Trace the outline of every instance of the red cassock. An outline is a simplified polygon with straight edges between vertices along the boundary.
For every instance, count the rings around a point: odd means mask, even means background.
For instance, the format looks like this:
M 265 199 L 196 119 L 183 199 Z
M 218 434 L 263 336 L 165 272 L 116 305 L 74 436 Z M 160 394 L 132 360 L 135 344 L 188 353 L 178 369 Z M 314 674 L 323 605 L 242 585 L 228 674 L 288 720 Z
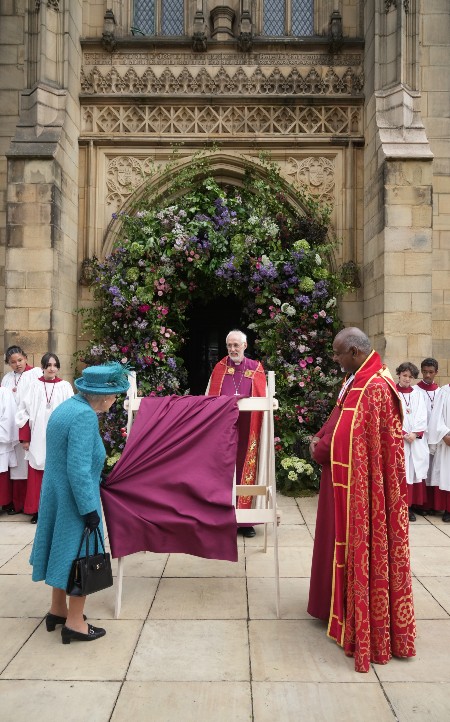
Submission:
M 334 549 L 331 580 L 327 585 L 330 602 L 328 625 L 328 635 L 343 647 L 347 656 L 355 656 L 355 671 L 368 672 L 371 662 L 385 664 L 392 656 L 410 657 L 415 655 L 414 641 L 416 636 L 409 552 L 407 495 L 400 404 L 395 385 L 377 353 L 372 352 L 355 375 L 353 382 L 338 411 L 334 411 L 329 421 L 335 424 L 331 441 L 330 458 L 333 495 L 328 494 L 328 504 L 334 503 Z M 313 575 L 309 610 L 315 617 L 317 611 L 315 581 Z M 319 518 L 315 545 L 321 546 Z M 325 567 L 322 573 L 329 574 Z
M 217 363 L 213 369 L 207 394 L 211 396 L 236 395 L 248 397 L 266 397 L 266 379 L 263 367 L 260 362 L 245 357 L 240 368 L 226 356 Z M 254 485 L 256 481 L 260 435 L 263 417 L 263 412 L 249 412 L 239 414 L 238 431 L 238 446 L 236 464 L 236 483 Z M 239 496 L 235 502 L 238 509 L 251 509 L 253 496 Z M 239 381 L 232 384 L 232 379 L 241 374 Z

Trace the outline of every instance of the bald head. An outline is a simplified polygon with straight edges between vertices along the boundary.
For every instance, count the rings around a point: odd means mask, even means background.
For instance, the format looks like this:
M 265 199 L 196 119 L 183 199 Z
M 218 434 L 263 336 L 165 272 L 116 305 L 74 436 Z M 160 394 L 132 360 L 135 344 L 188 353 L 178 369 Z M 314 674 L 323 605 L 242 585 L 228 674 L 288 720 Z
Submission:
M 336 336 L 333 343 L 333 360 L 341 365 L 341 370 L 345 372 L 355 373 L 361 366 L 372 351 L 372 346 L 370 341 L 366 334 L 357 327 L 348 327 L 339 332 Z

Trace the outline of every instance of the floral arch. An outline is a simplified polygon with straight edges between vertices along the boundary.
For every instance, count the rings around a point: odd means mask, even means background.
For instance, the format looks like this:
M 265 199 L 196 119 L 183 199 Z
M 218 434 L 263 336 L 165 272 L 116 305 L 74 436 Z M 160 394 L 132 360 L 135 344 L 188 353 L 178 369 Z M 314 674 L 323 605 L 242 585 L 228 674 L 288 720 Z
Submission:
M 338 272 L 332 270 L 332 246 L 327 235 L 329 209 L 319 206 L 313 197 L 283 181 L 277 164 L 261 156 L 258 163 L 213 152 L 203 152 L 185 162 L 180 162 L 151 180 L 111 223 L 107 241 L 111 250 L 102 262 L 95 261 L 92 286 L 96 307 L 83 310 L 85 328 L 91 339 L 86 349 L 78 353 L 79 360 L 89 364 L 115 359 L 137 370 L 138 388 L 143 396 L 188 393 L 182 353 L 186 338 L 190 308 L 197 299 L 208 301 L 232 295 L 240 300 L 243 311 L 242 326 L 255 334 L 255 352 L 267 368 L 275 370 L 280 410 L 276 418 L 276 455 L 280 488 L 286 493 L 298 493 L 317 484 L 317 470 L 305 460 L 310 435 L 320 427 L 329 412 L 338 379 L 330 354 L 332 337 L 340 326 L 336 301 L 345 289 Z M 120 403 L 105 419 L 103 431 L 111 467 L 119 457 L 125 441 L 118 430 L 125 425 Z

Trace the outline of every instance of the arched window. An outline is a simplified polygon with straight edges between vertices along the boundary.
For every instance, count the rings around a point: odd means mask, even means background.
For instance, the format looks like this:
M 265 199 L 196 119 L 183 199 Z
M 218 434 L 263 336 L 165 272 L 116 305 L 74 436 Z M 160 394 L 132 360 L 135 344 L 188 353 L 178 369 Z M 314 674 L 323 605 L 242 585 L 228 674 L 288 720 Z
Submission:
M 133 29 L 145 35 L 156 35 L 179 36 L 184 34 L 184 0 L 134 0 L 133 15 Z
M 289 36 L 310 36 L 314 34 L 314 0 L 264 0 L 263 5 L 263 35 L 274 37 Z

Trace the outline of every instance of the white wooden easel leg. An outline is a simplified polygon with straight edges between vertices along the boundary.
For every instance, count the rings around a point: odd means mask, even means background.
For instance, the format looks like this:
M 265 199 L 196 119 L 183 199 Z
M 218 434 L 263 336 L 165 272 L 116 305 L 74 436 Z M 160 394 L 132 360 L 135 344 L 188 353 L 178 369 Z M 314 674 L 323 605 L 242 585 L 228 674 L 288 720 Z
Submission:
M 116 584 L 117 584 L 116 589 L 115 609 L 114 616 L 115 620 L 119 618 L 121 610 L 122 597 L 123 575 L 123 570 L 124 558 L 120 557 L 118 560 L 118 570 Z

